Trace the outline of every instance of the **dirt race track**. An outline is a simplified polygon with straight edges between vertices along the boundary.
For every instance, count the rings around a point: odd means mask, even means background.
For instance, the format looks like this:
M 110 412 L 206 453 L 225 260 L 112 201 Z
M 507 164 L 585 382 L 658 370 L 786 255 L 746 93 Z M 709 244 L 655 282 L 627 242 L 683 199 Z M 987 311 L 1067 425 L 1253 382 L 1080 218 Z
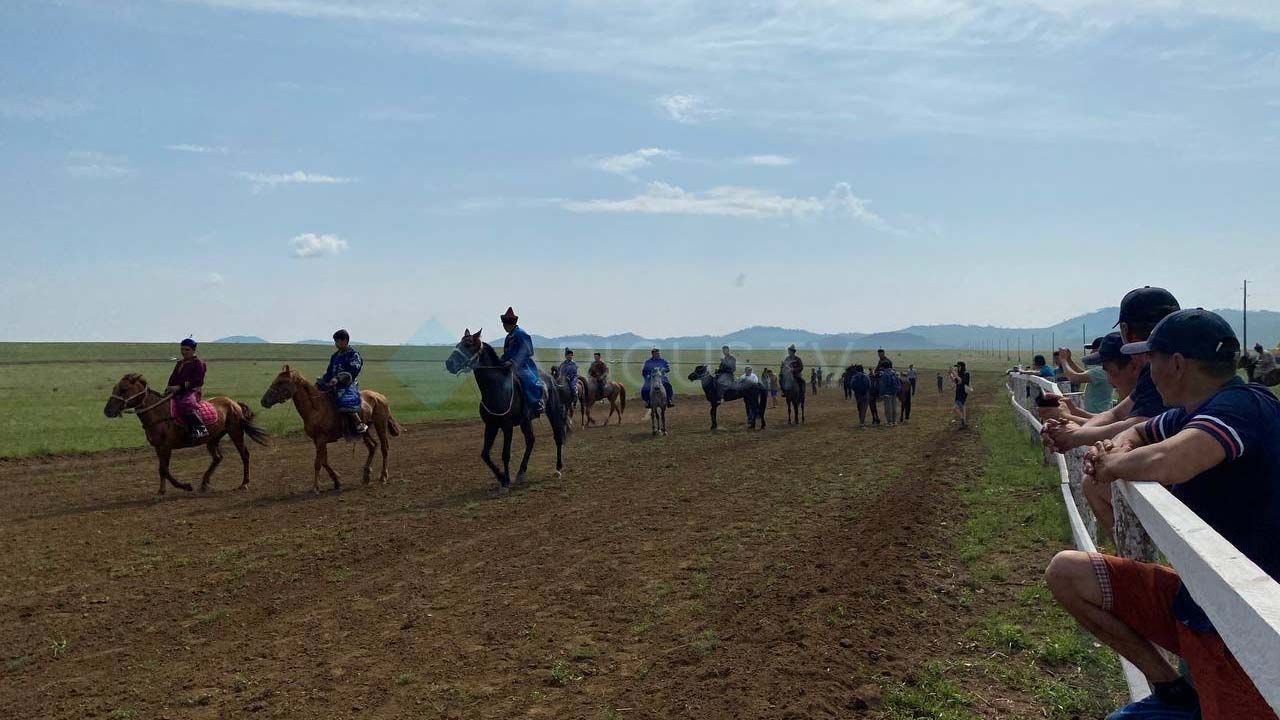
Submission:
M 954 489 L 981 470 L 981 438 L 947 427 L 948 403 L 922 390 L 911 425 L 858 432 L 838 391 L 811 398 L 806 427 L 787 428 L 784 409 L 770 410 L 767 432 L 746 431 L 740 402 L 721 411 L 726 430 L 710 433 L 705 401 L 687 396 L 669 415 L 671 436 L 655 440 L 634 406 L 625 425 L 571 433 L 564 479 L 553 480 L 550 430 L 542 420 L 529 483 L 500 498 L 479 459 L 478 421 L 412 425 L 392 448 L 391 484 L 360 486 L 357 455 L 343 447 L 330 453 L 346 482 L 343 493 L 311 494 L 311 448 L 298 438 L 280 440 L 271 448 L 253 447 L 253 485 L 234 492 L 240 470 L 231 451 L 206 495 L 173 490 L 156 501 L 154 456 L 145 450 L 0 463 L 0 540 L 5 548 L 0 593 L 0 645 L 8 662 L 0 693 L 5 718 L 339 718 L 720 718 L 875 717 L 880 690 L 956 647 L 957 571 L 946 555 Z M 179 453 L 174 474 L 195 481 L 207 457 L 199 450 Z

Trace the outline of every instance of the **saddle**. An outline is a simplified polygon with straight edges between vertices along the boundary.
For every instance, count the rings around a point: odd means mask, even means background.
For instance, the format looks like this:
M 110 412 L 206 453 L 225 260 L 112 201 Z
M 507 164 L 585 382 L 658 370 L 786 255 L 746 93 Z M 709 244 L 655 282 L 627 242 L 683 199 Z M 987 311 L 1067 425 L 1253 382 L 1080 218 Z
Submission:
M 216 408 L 211 402 L 202 400 L 196 405 L 194 414 L 206 425 L 210 425 L 217 422 L 218 416 Z M 178 406 L 176 398 L 170 398 L 170 413 L 174 420 L 182 427 L 187 427 L 187 421 L 186 414 L 182 413 Z

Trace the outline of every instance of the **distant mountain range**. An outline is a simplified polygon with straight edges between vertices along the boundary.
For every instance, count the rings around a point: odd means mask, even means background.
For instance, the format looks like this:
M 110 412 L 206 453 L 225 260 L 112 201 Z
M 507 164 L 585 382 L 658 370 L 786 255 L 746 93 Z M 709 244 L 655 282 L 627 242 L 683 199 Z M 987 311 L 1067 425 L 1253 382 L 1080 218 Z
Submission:
M 1076 348 L 1095 337 L 1111 332 L 1118 315 L 1118 307 L 1108 307 L 1065 320 L 1052 326 L 1036 328 L 1007 328 L 971 325 L 918 325 L 891 332 L 869 333 L 854 332 L 823 334 L 805 330 L 766 326 L 754 326 L 723 335 L 707 335 L 648 338 L 629 332 L 611 335 L 582 334 L 553 337 L 534 335 L 535 344 L 540 347 L 604 348 L 624 349 L 652 346 L 667 348 L 714 348 L 725 344 L 740 348 L 781 349 L 790 344 L 810 348 L 868 350 L 882 347 L 895 350 L 961 348 L 983 344 L 997 348 L 1007 345 L 1014 351 L 1020 342 L 1024 352 L 1035 348 L 1042 351 L 1056 345 Z M 1269 349 L 1280 342 L 1280 311 L 1249 311 L 1249 344 L 1260 341 Z M 433 316 L 404 345 L 452 345 L 461 334 L 450 331 Z M 1217 312 L 1230 322 L 1238 334 L 1242 334 L 1242 311 L 1218 308 Z M 258 336 L 232 336 L 214 341 L 220 343 L 267 343 Z M 297 340 L 297 344 L 329 345 L 329 340 Z

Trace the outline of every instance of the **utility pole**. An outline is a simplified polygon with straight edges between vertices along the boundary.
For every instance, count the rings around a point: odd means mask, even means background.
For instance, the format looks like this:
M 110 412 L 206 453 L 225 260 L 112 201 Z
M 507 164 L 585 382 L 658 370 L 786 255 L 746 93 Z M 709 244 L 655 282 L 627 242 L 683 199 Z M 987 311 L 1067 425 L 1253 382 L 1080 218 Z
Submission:
M 1247 354 L 1248 350 L 1247 335 L 1247 288 L 1248 282 L 1246 278 L 1243 283 L 1243 308 L 1242 313 L 1243 333 L 1243 338 L 1241 346 L 1243 351 Z
M 1086 329 L 1086 325 L 1082 322 L 1082 348 L 1088 345 L 1088 342 Z

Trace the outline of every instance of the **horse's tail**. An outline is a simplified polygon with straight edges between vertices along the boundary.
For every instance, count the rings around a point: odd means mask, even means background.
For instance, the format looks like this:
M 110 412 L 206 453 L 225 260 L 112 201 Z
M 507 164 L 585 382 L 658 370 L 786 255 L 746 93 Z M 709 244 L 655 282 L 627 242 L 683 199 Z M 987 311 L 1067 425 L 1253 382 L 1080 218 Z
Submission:
M 387 407 L 387 422 L 389 434 L 393 437 L 399 437 L 403 430 L 403 427 L 392 414 L 388 404 Z
M 555 443 L 559 446 L 564 445 L 567 437 L 568 417 L 559 392 L 556 386 L 552 385 L 547 392 L 546 416 L 551 427 Z
M 625 386 L 617 382 L 619 398 L 619 413 L 620 415 L 625 412 L 627 395 Z
M 243 432 L 252 440 L 258 444 L 265 445 L 269 444 L 269 436 L 266 431 L 252 422 L 255 416 L 255 414 L 249 406 L 242 402 L 237 402 L 241 417 L 241 424 Z

